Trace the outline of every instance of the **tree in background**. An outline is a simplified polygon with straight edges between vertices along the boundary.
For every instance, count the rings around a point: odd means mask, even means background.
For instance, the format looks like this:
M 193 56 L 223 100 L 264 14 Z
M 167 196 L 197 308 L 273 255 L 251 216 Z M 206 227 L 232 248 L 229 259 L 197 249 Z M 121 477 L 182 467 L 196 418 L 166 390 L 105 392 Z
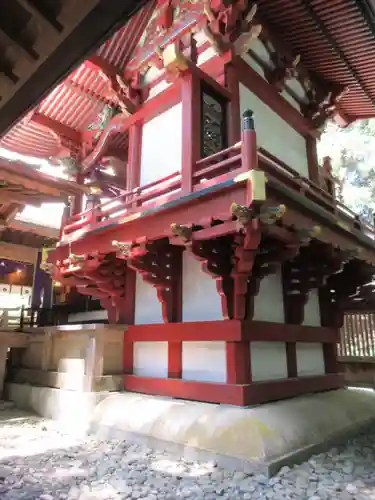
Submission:
M 332 160 L 333 172 L 340 182 L 338 196 L 342 202 L 368 222 L 372 222 L 375 209 L 375 119 L 357 121 L 345 129 L 339 127 L 333 122 L 328 123 L 318 145 L 318 152 L 320 163 L 325 156 L 330 156 Z

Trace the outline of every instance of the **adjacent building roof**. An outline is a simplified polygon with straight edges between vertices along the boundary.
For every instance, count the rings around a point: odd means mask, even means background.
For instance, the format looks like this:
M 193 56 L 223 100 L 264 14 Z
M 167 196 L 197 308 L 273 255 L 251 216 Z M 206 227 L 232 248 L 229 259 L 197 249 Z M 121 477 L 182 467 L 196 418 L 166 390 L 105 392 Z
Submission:
M 79 195 L 84 191 L 83 187 L 73 182 L 61 179 L 44 174 L 25 166 L 21 163 L 16 162 L 12 162 L 2 159 L 0 162 L 0 227 L 4 227 L 27 205 L 39 206 L 43 203 L 65 201 L 71 196 Z
M 375 116 L 375 57 L 375 42 L 372 10 L 367 0 L 258 0 L 258 14 L 269 30 L 274 30 L 296 55 L 300 54 L 305 67 L 318 75 L 326 83 L 348 86 L 349 90 L 340 101 L 340 111 L 349 121 Z M 61 151 L 61 134 L 69 143 L 79 142 L 82 136 L 106 106 L 114 104 L 114 98 L 108 90 L 108 82 L 102 73 L 93 65 L 84 62 L 56 87 L 29 113 L 1 139 L 0 146 L 18 153 L 46 158 L 52 157 Z M 156 1 L 150 1 L 97 50 L 96 54 L 123 74 L 155 9 Z M 117 136 L 118 144 L 110 145 L 113 149 L 124 153 L 123 137 Z M 16 0 L 20 3 L 27 3 L 26 0 Z M 54 128 L 59 130 L 59 134 L 53 133 Z M 130 1 L 118 3 L 126 5 Z
M 0 41 L 0 134 L 3 134 L 47 93 L 62 78 L 91 51 L 122 26 L 137 7 L 142 5 L 146 0 L 131 0 L 119 1 L 97 0 L 1 0 L 0 5 L 0 16 L 1 20 Z

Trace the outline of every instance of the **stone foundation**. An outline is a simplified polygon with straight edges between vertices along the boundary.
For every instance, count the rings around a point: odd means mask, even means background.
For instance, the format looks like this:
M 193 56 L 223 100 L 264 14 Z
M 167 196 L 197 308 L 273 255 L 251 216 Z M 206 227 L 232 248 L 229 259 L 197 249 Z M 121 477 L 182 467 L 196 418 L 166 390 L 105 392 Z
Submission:
M 303 396 L 285 401 L 261 405 L 253 408 L 242 408 L 171 399 L 131 393 L 85 392 L 61 390 L 10 383 L 7 388 L 9 397 L 20 408 L 34 411 L 46 417 L 57 419 L 66 426 L 91 432 L 103 437 L 112 437 L 146 443 L 151 446 L 165 449 L 177 455 L 191 458 L 212 459 L 225 467 L 248 471 L 262 470 L 272 474 L 281 467 L 305 460 L 311 455 L 321 451 L 346 438 L 375 420 L 375 393 L 353 389 L 344 389 L 318 394 Z
M 44 387 L 77 391 L 110 391 L 121 390 L 123 383 L 122 371 L 123 359 L 123 338 L 125 327 L 120 325 L 94 325 L 73 325 L 54 327 L 42 329 L 37 327 L 31 336 L 29 335 L 28 342 L 22 352 L 12 359 L 8 380 L 18 383 Z

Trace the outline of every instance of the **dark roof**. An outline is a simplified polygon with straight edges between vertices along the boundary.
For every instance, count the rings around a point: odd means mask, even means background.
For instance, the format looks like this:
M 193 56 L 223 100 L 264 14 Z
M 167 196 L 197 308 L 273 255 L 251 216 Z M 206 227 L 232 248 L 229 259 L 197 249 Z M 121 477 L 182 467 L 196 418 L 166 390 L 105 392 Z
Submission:
M 272 26 L 295 53 L 301 55 L 301 61 L 308 70 L 318 74 L 328 83 L 348 86 L 349 90 L 343 97 L 340 103 L 341 110 L 352 120 L 371 117 L 375 116 L 375 45 L 374 0 L 259 0 L 258 4 L 262 17 L 267 24 Z
M 138 6 L 142 6 L 143 0 L 124 0 L 120 1 L 98 0 L 1 0 L 0 5 L 0 134 L 4 133 L 32 107 L 77 64 L 125 22 Z

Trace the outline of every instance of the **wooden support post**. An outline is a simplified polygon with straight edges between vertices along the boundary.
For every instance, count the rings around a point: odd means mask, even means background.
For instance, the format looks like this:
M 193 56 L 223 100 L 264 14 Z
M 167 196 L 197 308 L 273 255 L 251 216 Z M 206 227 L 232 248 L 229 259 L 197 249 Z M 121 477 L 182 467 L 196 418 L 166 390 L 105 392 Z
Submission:
M 139 123 L 135 123 L 130 127 L 129 132 L 128 160 L 126 185 L 128 190 L 134 190 L 140 186 L 141 174 L 141 158 L 142 136 L 142 125 Z
M 83 194 L 78 194 L 80 195 L 75 196 L 72 203 L 71 210 L 71 215 L 76 215 L 82 212 L 83 198 Z M 84 181 L 84 175 L 78 173 L 76 181 L 78 185 L 79 184 L 82 185 Z
M 168 341 L 168 378 L 176 378 L 180 379 L 182 376 L 182 342 L 178 342 Z
M 182 190 L 183 194 L 191 193 L 193 186 L 193 173 L 196 161 L 198 161 L 201 155 L 201 130 L 202 126 L 201 113 L 201 87 L 200 80 L 197 75 L 190 73 L 183 77 L 182 84 L 182 154 L 181 177 Z
M 227 384 L 247 384 L 251 383 L 251 363 L 249 342 L 244 341 L 242 342 L 226 342 L 226 352 L 227 374 Z
M 323 351 L 325 370 L 325 374 L 334 374 L 339 372 L 339 367 L 337 359 L 337 343 L 324 343 L 323 346 Z M 338 336 L 339 339 L 339 333 Z
M 253 170 L 258 168 L 257 144 L 255 128 L 253 116 L 253 112 L 248 109 L 243 114 L 242 120 L 243 124 L 242 135 L 242 167 L 244 171 L 248 171 Z
M 306 149 L 308 164 L 308 169 L 309 179 L 314 183 L 319 185 L 319 169 L 317 153 L 317 143 L 316 139 L 310 136 L 306 136 Z
M 241 118 L 240 107 L 239 84 L 237 73 L 235 67 L 231 64 L 225 65 L 225 81 L 226 87 L 230 90 L 231 94 L 231 98 L 228 104 L 228 146 L 233 145 L 241 140 Z
M 7 358 L 8 346 L 7 344 L 1 344 L 0 347 L 0 398 L 2 397 L 4 386 L 4 382 L 6 371 L 6 362 Z
M 63 232 L 64 228 L 67 224 L 71 214 L 71 206 L 69 202 L 66 202 L 64 206 L 64 208 L 62 216 L 60 229 L 59 238 L 61 241 L 63 234 Z

